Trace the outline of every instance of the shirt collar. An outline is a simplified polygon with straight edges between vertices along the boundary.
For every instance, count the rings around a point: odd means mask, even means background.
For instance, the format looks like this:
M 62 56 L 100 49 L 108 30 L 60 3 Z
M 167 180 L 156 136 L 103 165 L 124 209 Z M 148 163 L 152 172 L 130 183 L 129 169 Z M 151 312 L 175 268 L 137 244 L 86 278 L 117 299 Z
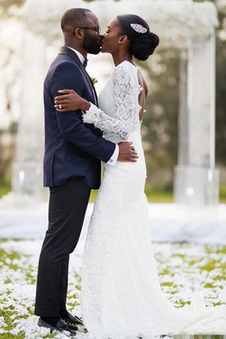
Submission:
M 84 64 L 85 59 L 83 55 L 78 51 L 71 47 L 67 46 L 66 47 L 71 49 L 71 50 L 75 52 L 82 64 Z

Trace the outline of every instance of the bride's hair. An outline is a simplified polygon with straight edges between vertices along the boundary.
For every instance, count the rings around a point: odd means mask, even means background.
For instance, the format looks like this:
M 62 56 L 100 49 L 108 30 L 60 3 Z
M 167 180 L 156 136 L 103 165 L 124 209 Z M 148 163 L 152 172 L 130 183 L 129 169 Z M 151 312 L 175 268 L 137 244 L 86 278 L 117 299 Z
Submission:
M 121 33 L 127 35 L 127 36 L 131 43 L 129 49 L 130 53 L 139 60 L 145 60 L 152 54 L 159 43 L 159 37 L 155 34 L 151 32 L 147 23 L 145 20 L 138 16 L 133 14 L 128 14 L 122 15 L 117 16 L 117 19 L 121 28 Z

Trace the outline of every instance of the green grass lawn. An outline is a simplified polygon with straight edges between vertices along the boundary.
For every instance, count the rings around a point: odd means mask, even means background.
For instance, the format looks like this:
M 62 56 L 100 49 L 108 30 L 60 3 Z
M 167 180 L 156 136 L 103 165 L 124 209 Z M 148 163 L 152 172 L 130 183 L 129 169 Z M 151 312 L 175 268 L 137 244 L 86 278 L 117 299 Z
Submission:
M 11 184 L 9 180 L 4 179 L 0 179 L 0 198 L 4 195 L 10 192 L 11 190 Z
M 171 192 L 157 191 L 152 189 L 150 186 L 146 185 L 145 189 L 145 193 L 149 202 L 152 203 L 172 203 L 173 201 L 173 193 Z M 91 192 L 90 201 L 93 202 L 94 202 L 98 191 L 96 190 L 92 190 Z
M 150 203 L 172 203 L 173 201 L 173 192 L 169 191 L 155 190 L 148 185 L 146 185 L 145 190 L 145 192 Z M 11 185 L 9 180 L 0 179 L 0 198 L 11 191 Z M 226 186 L 221 186 L 220 189 L 220 203 L 226 204 Z M 96 190 L 92 190 L 91 193 L 90 202 L 94 202 L 95 199 L 98 191 Z
M 153 250 L 157 265 L 161 287 L 163 292 L 175 307 L 181 307 L 186 304 L 190 304 L 192 299 L 192 295 L 203 295 L 206 306 L 214 307 L 219 305 L 226 304 L 225 292 L 226 276 L 226 246 L 214 245 L 203 245 L 184 243 L 153 243 Z M 0 339 L 27 338 L 67 338 L 56 333 L 50 335 L 46 329 L 37 327 L 37 317 L 33 315 L 34 306 L 35 286 L 37 271 L 37 266 L 39 253 L 42 241 L 40 240 L 0 240 L 0 274 L 1 278 L 0 293 Z M 73 253 L 71 257 L 69 276 L 68 303 L 67 307 L 73 313 L 80 315 L 80 303 L 79 305 L 81 275 L 82 259 L 81 255 Z
M 151 203 L 172 203 L 174 202 L 173 197 L 173 192 L 171 191 L 165 191 L 155 190 L 150 187 L 151 186 L 146 185 L 145 190 L 145 192 L 147 196 L 148 201 Z M 220 203 L 225 204 L 226 204 L 226 186 L 221 186 L 220 189 Z M 93 202 L 95 200 L 97 192 L 97 190 L 92 190 L 90 200 Z
M 221 186 L 220 189 L 220 202 L 226 204 L 226 186 Z

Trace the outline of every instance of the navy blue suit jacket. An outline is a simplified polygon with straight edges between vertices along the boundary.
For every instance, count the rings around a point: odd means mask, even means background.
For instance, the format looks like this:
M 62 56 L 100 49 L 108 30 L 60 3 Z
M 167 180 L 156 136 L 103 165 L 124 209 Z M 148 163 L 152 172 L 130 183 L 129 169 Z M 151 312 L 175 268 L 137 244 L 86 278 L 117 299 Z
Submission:
M 63 185 L 69 178 L 78 177 L 90 188 L 98 188 L 100 184 L 100 178 L 101 160 L 107 162 L 111 157 L 115 148 L 115 144 L 103 139 L 100 130 L 96 128 L 92 125 L 83 123 L 81 111 L 68 112 L 64 113 L 58 112 L 54 107 L 54 97 L 59 95 L 58 90 L 63 89 L 74 89 L 80 96 L 93 103 L 96 101 L 96 95 L 91 80 L 85 70 L 75 52 L 68 48 L 64 47 L 51 65 L 46 76 L 44 84 L 45 131 L 44 177 L 44 186 L 50 187 Z

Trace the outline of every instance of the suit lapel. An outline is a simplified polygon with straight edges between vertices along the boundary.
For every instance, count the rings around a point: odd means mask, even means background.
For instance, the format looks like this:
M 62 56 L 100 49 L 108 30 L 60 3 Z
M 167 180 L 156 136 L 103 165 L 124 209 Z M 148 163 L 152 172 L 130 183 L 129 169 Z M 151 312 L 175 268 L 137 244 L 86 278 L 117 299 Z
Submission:
M 78 57 L 76 53 L 69 48 L 65 47 L 62 47 L 59 54 L 62 54 L 67 55 L 72 58 L 72 59 L 76 61 L 77 64 L 83 73 L 91 89 L 94 96 L 94 101 L 97 106 L 97 104 L 98 103 L 96 91 L 92 81 L 90 77 L 86 71 L 83 65 Z

